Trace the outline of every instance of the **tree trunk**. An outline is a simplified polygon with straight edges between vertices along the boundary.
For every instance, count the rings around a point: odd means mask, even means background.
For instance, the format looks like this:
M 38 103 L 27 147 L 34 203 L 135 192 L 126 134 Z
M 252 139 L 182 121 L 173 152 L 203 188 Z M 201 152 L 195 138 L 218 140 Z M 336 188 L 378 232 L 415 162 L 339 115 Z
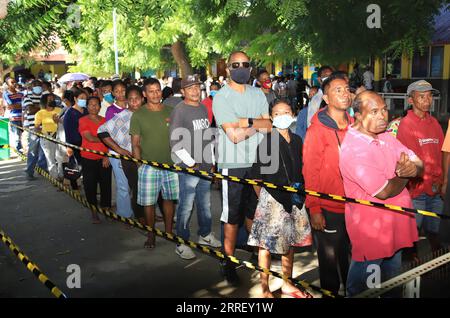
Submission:
M 188 59 L 184 45 L 184 43 L 179 41 L 177 41 L 171 45 L 171 51 L 174 58 L 178 65 L 180 70 L 180 74 L 181 78 L 185 78 L 188 75 L 192 75 L 193 73 L 193 69 Z

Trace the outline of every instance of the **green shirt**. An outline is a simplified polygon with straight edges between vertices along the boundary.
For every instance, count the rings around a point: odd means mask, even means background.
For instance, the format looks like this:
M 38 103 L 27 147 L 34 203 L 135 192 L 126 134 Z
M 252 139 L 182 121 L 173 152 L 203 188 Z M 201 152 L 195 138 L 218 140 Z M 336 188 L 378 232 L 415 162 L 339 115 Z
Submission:
M 130 129 L 130 135 L 140 135 L 141 154 L 141 158 L 148 161 L 156 161 L 160 163 L 166 163 L 173 164 L 170 153 L 169 134 L 169 121 L 172 109 L 168 107 L 164 107 L 161 111 L 151 111 L 147 109 L 146 105 L 143 105 L 138 111 L 134 112 L 131 118 Z
M 214 96 L 213 103 L 213 112 L 215 117 L 216 123 L 219 128 L 219 135 L 218 150 L 219 156 L 218 165 L 220 169 L 229 168 L 246 168 L 251 167 L 256 158 L 256 153 L 258 145 L 264 136 L 260 133 L 257 133 L 249 138 L 236 144 L 235 144 L 227 137 L 225 132 L 221 126 L 225 123 L 231 123 L 238 122 L 239 118 L 257 118 L 269 113 L 267 100 L 263 92 L 258 88 L 247 85 L 244 93 L 239 93 L 226 85 Z

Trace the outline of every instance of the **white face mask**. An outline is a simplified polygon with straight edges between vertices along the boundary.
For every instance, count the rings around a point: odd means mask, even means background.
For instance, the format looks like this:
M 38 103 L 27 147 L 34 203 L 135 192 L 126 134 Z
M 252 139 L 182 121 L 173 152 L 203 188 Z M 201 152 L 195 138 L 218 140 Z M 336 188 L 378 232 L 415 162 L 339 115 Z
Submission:
M 285 115 L 281 115 L 274 118 L 273 119 L 273 126 L 280 129 L 285 129 L 289 128 L 291 124 L 295 121 L 295 118 L 290 115 L 286 114 Z

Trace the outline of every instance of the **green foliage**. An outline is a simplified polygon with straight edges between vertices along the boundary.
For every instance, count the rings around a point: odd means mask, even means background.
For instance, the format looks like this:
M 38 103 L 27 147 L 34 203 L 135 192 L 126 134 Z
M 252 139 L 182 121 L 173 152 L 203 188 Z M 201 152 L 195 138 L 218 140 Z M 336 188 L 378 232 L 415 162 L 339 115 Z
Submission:
M 381 7 L 381 29 L 369 29 L 366 24 L 369 14 L 366 9 L 372 0 L 151 0 L 80 0 L 76 1 L 30 0 L 10 1 L 7 18 L 0 20 L 0 60 L 4 63 L 16 63 L 26 58 L 31 50 L 35 48 L 49 52 L 54 48 L 57 36 L 72 54 L 73 61 L 77 63 L 73 69 L 93 74 L 110 74 L 114 72 L 114 57 L 112 11 L 117 9 L 119 59 L 121 71 L 130 72 L 136 69 L 165 69 L 176 65 L 170 50 L 173 43 L 180 41 L 185 44 L 189 61 L 194 67 L 201 66 L 220 57 L 225 57 L 234 50 L 245 49 L 253 59 L 262 64 L 278 61 L 305 60 L 336 64 L 388 52 L 398 56 L 405 52 L 409 53 L 428 45 L 432 31 L 433 17 L 447 0 L 379 0 L 375 2 Z M 76 4 L 81 12 L 80 26 L 75 27 L 66 21 L 69 17 L 67 9 L 70 4 Z

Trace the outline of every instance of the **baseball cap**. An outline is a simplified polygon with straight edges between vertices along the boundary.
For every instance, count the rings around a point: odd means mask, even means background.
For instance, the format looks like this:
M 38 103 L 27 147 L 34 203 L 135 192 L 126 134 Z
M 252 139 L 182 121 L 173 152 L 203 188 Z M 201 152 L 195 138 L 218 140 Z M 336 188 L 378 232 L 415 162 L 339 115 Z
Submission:
M 182 79 L 181 82 L 181 87 L 182 89 L 193 85 L 199 85 L 203 83 L 196 77 L 198 76 L 192 75 L 188 75 L 187 77 Z
M 413 91 L 423 92 L 428 91 L 432 91 L 433 94 L 439 93 L 439 91 L 433 88 L 431 84 L 428 82 L 424 80 L 420 80 L 410 84 L 407 89 L 407 95 L 410 96 Z

